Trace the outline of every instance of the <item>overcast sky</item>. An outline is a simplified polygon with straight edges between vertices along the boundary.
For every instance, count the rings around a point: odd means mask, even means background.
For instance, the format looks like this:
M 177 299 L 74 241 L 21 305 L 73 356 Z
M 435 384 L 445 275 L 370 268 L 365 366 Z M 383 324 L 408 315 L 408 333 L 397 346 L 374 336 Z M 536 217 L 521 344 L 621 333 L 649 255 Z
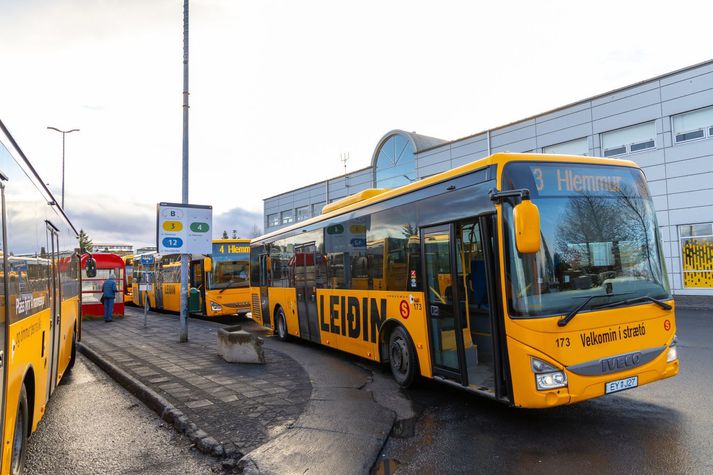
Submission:
M 368 166 L 376 143 L 388 131 L 397 128 L 451 140 L 709 59 L 711 2 L 600 1 L 596 2 L 552 1 L 339 1 L 193 0 L 191 4 L 190 75 L 190 202 L 214 205 L 214 234 L 235 229 L 246 238 L 255 224 L 262 227 L 262 199 L 342 173 L 341 153 L 350 152 L 349 171 Z M 155 235 L 155 206 L 158 201 L 181 201 L 182 0 L 0 0 L 0 116 L 58 198 L 61 186 L 61 135 L 45 127 L 82 129 L 67 136 L 66 210 L 77 226 L 86 229 L 95 241 L 116 241 L 142 245 L 151 244 Z

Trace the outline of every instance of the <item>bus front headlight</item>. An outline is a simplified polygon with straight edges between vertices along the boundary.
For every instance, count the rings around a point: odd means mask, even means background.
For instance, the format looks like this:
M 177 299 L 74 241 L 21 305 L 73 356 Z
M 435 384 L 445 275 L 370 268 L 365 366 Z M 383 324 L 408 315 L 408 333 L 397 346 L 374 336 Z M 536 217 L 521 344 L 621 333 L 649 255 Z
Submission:
M 674 337 L 669 347 L 667 355 L 667 363 L 670 363 L 678 359 L 677 350 L 677 337 L 675 334 Z
M 211 310 L 215 312 L 217 312 L 222 310 L 222 306 L 216 303 L 211 301 Z
M 537 358 L 531 357 L 531 369 L 535 374 L 536 386 L 538 391 L 550 390 L 567 386 L 567 375 L 553 366 Z

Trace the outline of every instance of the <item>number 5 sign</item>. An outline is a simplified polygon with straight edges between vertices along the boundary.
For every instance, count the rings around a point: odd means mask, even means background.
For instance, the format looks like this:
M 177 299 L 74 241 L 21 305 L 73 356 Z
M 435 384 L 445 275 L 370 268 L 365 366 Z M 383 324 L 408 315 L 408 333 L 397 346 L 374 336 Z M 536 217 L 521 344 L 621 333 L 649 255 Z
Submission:
M 161 202 L 157 206 L 157 248 L 159 253 L 168 254 L 186 253 L 191 254 L 210 254 L 212 250 L 212 206 L 178 204 Z

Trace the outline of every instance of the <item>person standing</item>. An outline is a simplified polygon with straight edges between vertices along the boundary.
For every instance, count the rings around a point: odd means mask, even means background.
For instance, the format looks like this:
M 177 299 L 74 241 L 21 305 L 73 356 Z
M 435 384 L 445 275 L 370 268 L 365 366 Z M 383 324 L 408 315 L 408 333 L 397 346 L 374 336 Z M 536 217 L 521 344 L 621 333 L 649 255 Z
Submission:
M 102 299 L 104 307 L 104 322 L 111 322 L 112 320 L 113 311 L 115 298 L 117 292 L 117 288 L 113 272 L 109 276 L 104 282 L 102 286 Z

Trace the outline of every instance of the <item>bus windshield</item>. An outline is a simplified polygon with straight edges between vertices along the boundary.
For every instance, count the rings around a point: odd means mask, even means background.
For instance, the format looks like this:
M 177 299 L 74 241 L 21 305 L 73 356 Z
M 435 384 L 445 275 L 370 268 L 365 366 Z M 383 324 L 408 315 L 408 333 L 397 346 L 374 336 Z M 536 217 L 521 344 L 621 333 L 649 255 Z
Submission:
M 520 254 L 514 246 L 513 203 L 503 203 L 507 295 L 510 313 L 513 317 L 537 317 L 568 313 L 590 299 L 583 311 L 637 297 L 670 298 L 670 290 L 665 270 L 655 212 L 643 173 L 638 169 L 621 166 L 518 162 L 506 165 L 502 178 L 502 190 L 525 188 L 530 189 L 532 202 L 539 207 L 541 226 L 541 248 L 537 254 Z
M 210 289 L 244 288 L 249 286 L 249 245 L 246 243 L 213 243 L 212 263 L 212 274 L 210 280 Z

